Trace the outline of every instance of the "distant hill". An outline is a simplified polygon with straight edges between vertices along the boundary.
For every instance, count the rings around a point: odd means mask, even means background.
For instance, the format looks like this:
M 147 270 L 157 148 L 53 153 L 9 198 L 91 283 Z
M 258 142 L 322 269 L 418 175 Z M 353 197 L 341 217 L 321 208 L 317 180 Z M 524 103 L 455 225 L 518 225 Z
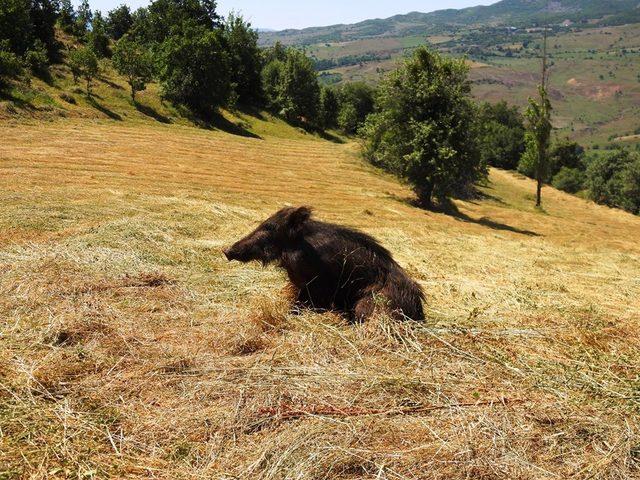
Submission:
M 585 23 L 596 21 L 603 25 L 618 25 L 628 23 L 640 22 L 640 0 L 618 0 L 612 1 L 590 0 L 503 0 L 492 5 L 472 7 L 458 10 L 450 9 L 426 13 L 414 12 L 404 15 L 398 15 L 385 19 L 373 19 L 349 25 L 337 25 L 322 27 L 313 27 L 300 30 L 287 30 L 276 32 L 261 32 L 261 43 L 267 45 L 279 41 L 288 44 L 312 44 L 322 42 L 350 41 L 365 38 L 391 36 L 403 36 L 421 34 L 431 34 L 449 30 L 453 27 L 467 26 L 480 24 L 489 25 L 510 25 L 519 26 L 546 23 L 557 23 L 566 20 Z

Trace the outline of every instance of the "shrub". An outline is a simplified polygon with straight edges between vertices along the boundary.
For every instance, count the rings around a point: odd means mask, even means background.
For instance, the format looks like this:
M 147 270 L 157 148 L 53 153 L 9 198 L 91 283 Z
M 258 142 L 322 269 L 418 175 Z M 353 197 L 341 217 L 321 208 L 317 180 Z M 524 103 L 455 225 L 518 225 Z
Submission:
M 572 169 L 584 170 L 584 148 L 576 142 L 571 141 L 568 139 L 557 141 L 552 147 L 549 154 L 549 173 L 550 177 L 554 177 L 564 167 Z
M 583 189 L 585 178 L 585 174 L 581 169 L 565 167 L 563 166 L 556 175 L 552 178 L 552 184 L 555 188 L 569 193 L 574 194 Z
M 360 123 L 360 119 L 355 105 L 351 103 L 344 103 L 340 108 L 337 119 L 338 125 L 343 132 L 348 133 L 356 133 L 358 127 Z

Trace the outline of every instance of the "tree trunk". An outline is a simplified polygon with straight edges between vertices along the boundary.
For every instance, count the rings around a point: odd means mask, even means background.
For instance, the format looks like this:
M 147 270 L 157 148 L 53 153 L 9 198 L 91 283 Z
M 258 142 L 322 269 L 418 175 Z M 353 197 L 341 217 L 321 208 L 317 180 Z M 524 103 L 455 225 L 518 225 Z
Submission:
M 538 177 L 537 184 L 537 188 L 536 203 L 536 207 L 541 207 L 541 195 L 543 183 L 541 179 L 539 178 Z
M 415 187 L 415 191 L 418 196 L 419 203 L 423 207 L 429 209 L 433 206 L 432 198 L 434 189 L 432 183 L 427 183 L 427 184 Z

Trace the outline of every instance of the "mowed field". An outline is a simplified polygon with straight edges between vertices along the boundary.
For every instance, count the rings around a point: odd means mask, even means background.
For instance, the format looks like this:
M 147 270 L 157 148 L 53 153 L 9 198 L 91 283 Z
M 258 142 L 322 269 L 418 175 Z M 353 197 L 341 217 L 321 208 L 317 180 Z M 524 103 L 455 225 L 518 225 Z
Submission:
M 258 119 L 260 138 L 241 137 L 217 131 L 142 121 L 135 124 L 105 120 L 63 119 L 49 122 L 7 121 L 0 126 L 0 478 L 322 479 L 640 479 L 640 218 L 544 188 L 544 211 L 533 209 L 533 182 L 495 169 L 481 199 L 456 203 L 457 213 L 448 215 L 413 208 L 411 190 L 362 162 L 355 143 L 333 143 Z M 312 204 L 318 218 L 360 228 L 378 238 L 425 288 L 427 321 L 423 324 L 398 323 L 382 317 L 353 326 L 337 315 L 291 314 L 282 292 L 287 280 L 276 268 L 226 263 L 220 249 L 248 232 L 262 219 L 286 204 Z

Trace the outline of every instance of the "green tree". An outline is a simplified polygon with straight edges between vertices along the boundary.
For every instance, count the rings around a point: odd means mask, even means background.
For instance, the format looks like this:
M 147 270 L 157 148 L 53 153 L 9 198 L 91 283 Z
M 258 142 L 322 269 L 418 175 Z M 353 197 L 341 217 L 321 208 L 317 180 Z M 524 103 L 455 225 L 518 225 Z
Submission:
M 407 180 L 413 187 L 423 205 L 429 207 L 434 197 L 442 199 L 449 195 L 464 190 L 486 175 L 486 169 L 480 160 L 475 135 L 475 110 L 468 78 L 468 67 L 463 60 L 443 57 L 435 51 L 421 46 L 399 69 L 389 75 L 380 86 L 376 113 L 369 115 L 362 132 L 365 142 L 364 154 L 369 161 L 386 169 Z
M 542 206 L 542 185 L 548 181 L 549 170 L 548 153 L 552 128 L 550 119 L 551 111 L 551 106 L 545 86 L 540 84 L 539 89 L 540 101 L 529 98 L 529 106 L 525 115 L 528 121 L 528 140 L 526 143 L 526 150 L 523 156 L 524 161 L 533 169 L 533 176 L 536 181 L 536 207 Z
M 339 111 L 337 117 L 337 123 L 339 127 L 343 132 L 347 133 L 352 134 L 356 133 L 358 128 L 360 125 L 360 120 L 356 106 L 352 103 L 348 102 L 340 105 Z
M 319 114 L 321 127 L 325 129 L 335 127 L 337 124 L 337 117 L 339 109 L 339 103 L 337 94 L 333 88 L 322 86 L 320 91 L 319 104 Z
M 31 50 L 42 52 L 42 45 L 45 49 L 49 63 L 57 58 L 59 48 L 59 44 L 55 37 L 55 25 L 57 21 L 60 6 L 58 0 L 31 0 L 30 5 L 30 16 L 32 31 L 32 37 Z
M 93 14 L 91 10 L 90 5 L 88 0 L 83 0 L 78 8 L 75 19 L 75 23 L 74 32 L 77 37 L 83 38 L 89 29 L 93 18 Z
M 163 96 L 176 103 L 186 106 L 199 115 L 207 117 L 214 113 L 217 108 L 225 104 L 230 92 L 230 82 L 229 63 L 225 39 L 220 29 L 213 30 L 200 26 L 191 26 L 180 35 L 173 35 L 166 39 L 160 47 L 159 56 L 159 76 L 162 86 Z
M 18 56 L 22 55 L 27 51 L 31 44 L 31 39 L 32 27 L 30 15 L 30 0 L 2 0 L 0 3 L 0 41 L 4 41 L 4 51 L 11 52 Z
M 585 175 L 584 171 L 577 168 L 572 168 L 563 166 L 554 176 L 551 182 L 554 188 L 573 194 L 577 193 L 583 189 L 585 179 Z
M 574 169 L 581 170 L 585 170 L 584 159 L 584 155 L 585 151 L 583 147 L 576 142 L 567 139 L 563 139 L 555 142 L 552 146 L 549 153 L 549 176 L 552 177 L 559 173 L 562 168 Z
M 216 11 L 216 2 L 212 0 L 155 0 L 148 6 L 148 20 L 145 25 L 147 31 L 143 34 L 151 41 L 160 43 L 172 36 L 192 34 L 197 29 L 193 27 L 202 27 L 207 30 L 212 30 L 220 26 L 220 18 Z
M 71 52 L 69 59 L 69 64 L 73 74 L 74 79 L 81 78 L 85 79 L 86 83 L 87 94 L 91 97 L 91 81 L 97 76 L 99 67 L 98 63 L 98 59 L 94 52 L 89 47 L 81 47 Z
M 275 58 L 266 63 L 261 73 L 262 83 L 262 88 L 264 93 L 268 108 L 273 111 L 279 112 L 284 102 L 283 79 L 285 66 L 284 61 L 276 58 Z
M 37 39 L 31 48 L 26 53 L 24 57 L 24 61 L 33 74 L 43 78 L 47 78 L 49 74 L 48 67 L 49 69 L 49 61 L 47 49 L 41 40 Z
M 549 170 L 549 149 L 552 129 L 551 118 L 551 106 L 547 89 L 547 52 L 548 32 L 545 26 L 544 33 L 543 53 L 542 60 L 542 73 L 541 82 L 538 88 L 540 98 L 539 102 L 529 97 L 529 105 L 525 114 L 528 121 L 526 148 L 523 158 L 533 170 L 536 183 L 536 207 L 542 207 L 542 186 L 548 180 Z
M 479 144 L 481 159 L 485 164 L 500 168 L 509 169 L 516 169 L 525 148 L 525 129 L 523 117 L 515 106 L 510 107 L 503 101 L 495 104 L 484 103 L 479 107 L 477 120 L 478 124 Z
M 70 0 L 61 0 L 59 13 L 57 22 L 61 29 L 68 34 L 73 34 L 75 26 L 76 18 L 76 13 Z
M 244 21 L 242 17 L 232 13 L 228 17 L 224 27 L 224 33 L 228 49 L 230 64 L 231 81 L 240 103 L 247 104 L 258 104 L 262 99 L 261 73 L 262 65 L 261 53 L 258 47 L 258 32 L 252 29 L 250 24 Z
M 340 112 L 338 116 L 340 128 L 346 133 L 353 134 L 363 125 L 366 118 L 374 110 L 375 98 L 375 89 L 363 82 L 352 82 L 346 84 L 339 89 L 339 96 Z
M 2 40 L 0 43 L 0 88 L 1 88 L 7 85 L 10 79 L 17 77 L 22 73 L 22 63 L 16 54 L 10 50 L 8 41 Z
M 619 150 L 608 155 L 600 156 L 591 160 L 586 171 L 586 183 L 590 196 L 595 202 L 613 207 L 622 208 L 636 214 L 640 213 L 640 155 L 623 150 Z
M 110 11 L 109 12 L 107 18 L 107 30 L 111 38 L 118 40 L 128 33 L 131 28 L 132 28 L 134 20 L 130 8 L 125 4 L 123 4 L 118 7 Z
M 135 102 L 136 93 L 145 89 L 147 84 L 151 81 L 153 74 L 153 59 L 151 54 L 145 46 L 125 35 L 115 45 L 114 52 L 112 60 L 114 67 L 118 73 L 126 78 L 131 90 L 131 97 L 133 102 Z
M 283 61 L 277 57 L 267 64 L 263 72 L 263 86 L 268 104 L 271 108 L 290 121 L 301 121 L 308 124 L 315 125 L 319 124 L 319 111 L 320 89 L 316 72 L 311 61 L 303 52 L 293 49 L 287 49 Z
M 92 18 L 91 31 L 87 33 L 88 43 L 99 58 L 110 57 L 109 40 L 107 32 L 107 25 L 100 11 L 96 11 Z

